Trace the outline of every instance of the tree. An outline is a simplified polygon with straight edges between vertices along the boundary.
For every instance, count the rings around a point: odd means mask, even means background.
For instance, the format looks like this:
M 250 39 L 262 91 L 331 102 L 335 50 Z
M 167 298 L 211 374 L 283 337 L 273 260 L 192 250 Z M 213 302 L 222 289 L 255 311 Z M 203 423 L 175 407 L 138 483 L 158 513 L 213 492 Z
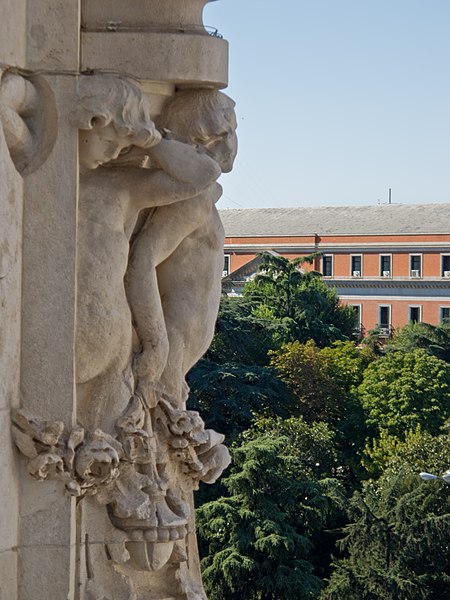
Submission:
M 318 272 L 311 270 L 302 271 L 301 266 L 314 261 L 316 254 L 298 258 L 292 261 L 284 257 L 267 253 L 259 265 L 259 272 L 253 281 L 248 283 L 244 289 L 244 297 L 267 307 L 275 320 L 279 321 L 285 329 L 284 342 L 297 340 L 305 342 L 311 338 L 320 346 L 324 346 L 336 340 L 352 339 L 356 324 L 356 316 L 352 308 L 341 304 L 335 291 L 327 287 Z
M 308 422 L 317 421 L 328 421 L 336 419 L 341 411 L 342 395 L 338 383 L 334 380 L 327 360 L 313 340 L 310 340 L 304 344 L 298 341 L 284 345 L 278 352 L 272 352 L 271 365 L 275 367 L 279 373 L 281 378 L 292 391 L 298 403 L 299 411 Z
M 205 586 L 211 600 L 230 600 L 238 597 L 242 600 L 290 600 L 294 598 L 316 598 L 322 585 L 321 580 L 314 573 L 314 535 L 325 527 L 328 517 L 334 510 L 339 497 L 339 486 L 333 481 L 310 478 L 311 466 L 306 468 L 292 447 L 289 438 L 273 431 L 259 435 L 247 441 L 233 451 L 233 463 L 231 474 L 222 482 L 229 494 L 200 507 L 197 512 L 197 521 L 203 552 L 202 568 Z
M 285 335 L 285 329 L 282 323 L 273 318 L 270 314 L 259 310 L 258 303 L 248 298 L 231 298 L 223 297 L 221 301 L 214 338 L 206 357 L 210 361 L 218 363 L 242 363 L 248 365 L 267 365 L 269 361 L 268 356 L 268 351 L 279 347 Z
M 400 329 L 389 343 L 387 349 L 389 351 L 398 351 L 409 352 L 418 348 L 422 348 L 429 354 L 450 363 L 450 324 L 446 323 L 437 326 L 421 322 L 417 323 L 411 323 Z
M 392 352 L 370 364 L 365 371 L 363 381 L 358 389 L 361 402 L 367 414 L 366 422 L 376 436 L 382 431 L 404 438 L 406 431 L 415 430 L 419 425 L 423 430 L 436 434 L 450 414 L 450 365 L 420 349 L 415 349 L 410 352 Z
M 336 445 L 340 453 L 339 470 L 342 476 L 354 482 L 356 474 L 361 468 L 360 461 L 366 433 L 364 423 L 365 415 L 356 391 L 363 378 L 365 368 L 375 359 L 375 355 L 368 348 L 360 349 L 352 342 L 336 342 L 331 346 L 320 350 L 312 340 L 304 344 L 297 342 L 287 344 L 272 354 L 271 364 L 278 370 L 281 378 L 291 390 L 298 403 L 298 410 L 307 422 L 325 421 L 336 433 Z
M 218 364 L 202 359 L 190 373 L 188 379 L 191 390 L 189 401 L 189 408 L 199 411 L 208 426 L 219 432 L 226 434 L 229 442 L 240 433 L 249 428 L 257 414 L 263 414 L 286 417 L 290 415 L 295 404 L 291 394 L 283 382 L 277 377 L 274 369 L 240 364 Z
M 289 439 L 289 452 L 296 457 L 305 476 L 311 479 L 329 478 L 338 463 L 338 457 L 335 445 L 335 434 L 327 423 L 321 422 L 310 424 L 300 417 L 283 418 L 263 415 L 256 418 L 252 427 L 242 434 L 241 439 L 246 442 L 257 439 L 262 436 L 277 438 L 283 437 Z
M 449 545 L 450 509 L 448 485 L 440 481 L 422 482 L 417 473 L 430 470 L 438 473 L 448 469 L 448 450 L 450 439 L 448 435 L 434 437 L 426 433 L 413 437 L 401 446 L 378 481 L 370 481 L 365 483 L 361 492 L 356 492 L 349 505 L 348 511 L 351 522 L 345 529 L 345 536 L 341 543 L 342 548 L 349 555 L 335 563 L 335 569 L 327 587 L 321 595 L 321 600 L 402 600 L 420 599 L 443 600 L 450 597 L 450 560 Z

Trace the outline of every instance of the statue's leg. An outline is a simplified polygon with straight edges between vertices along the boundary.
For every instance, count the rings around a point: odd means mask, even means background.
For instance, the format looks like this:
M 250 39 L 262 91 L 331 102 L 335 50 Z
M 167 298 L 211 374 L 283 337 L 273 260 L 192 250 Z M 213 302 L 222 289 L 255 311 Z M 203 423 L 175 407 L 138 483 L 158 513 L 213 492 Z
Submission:
M 132 351 L 132 328 L 130 312 L 122 291 L 123 299 L 117 294 L 116 303 L 104 301 L 98 304 L 90 303 L 91 311 L 79 310 L 77 314 L 76 337 L 76 361 L 77 417 L 80 424 L 91 430 L 99 428 L 105 431 L 113 431 L 115 420 L 127 406 L 134 387 L 131 369 Z
M 187 395 L 187 387 L 185 383 L 185 375 L 206 351 L 212 340 L 221 294 L 221 279 L 223 267 L 223 250 L 224 232 L 217 210 L 214 206 L 206 221 L 180 244 L 173 254 L 157 268 L 158 281 L 169 342 L 169 355 L 167 364 L 161 377 L 161 382 L 167 394 L 173 398 L 179 406 L 183 405 Z
M 134 372 L 136 379 L 137 391 L 144 399 L 148 406 L 154 406 L 158 402 L 160 390 L 158 383 L 169 358 L 169 343 L 156 268 L 172 255 L 181 242 L 207 218 L 211 211 L 211 201 L 208 194 L 166 206 L 160 207 L 150 212 L 143 226 L 136 237 L 132 247 L 125 282 L 127 295 L 140 348 L 134 359 Z M 169 294 L 178 294 L 178 285 L 176 281 Z
M 148 406 L 156 405 L 158 398 L 157 387 L 161 375 L 167 362 L 169 351 L 169 345 L 155 267 L 150 260 L 145 273 L 140 279 L 146 294 L 134 294 L 131 302 L 131 294 L 129 298 L 139 345 L 133 361 L 133 371 L 135 378 L 136 390 L 144 399 Z M 133 276 L 137 274 L 127 274 Z

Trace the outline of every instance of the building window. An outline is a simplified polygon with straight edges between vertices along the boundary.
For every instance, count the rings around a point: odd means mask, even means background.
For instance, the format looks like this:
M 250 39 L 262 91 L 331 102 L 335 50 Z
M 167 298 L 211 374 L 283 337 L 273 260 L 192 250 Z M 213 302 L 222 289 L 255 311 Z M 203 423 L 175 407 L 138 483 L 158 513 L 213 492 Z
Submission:
M 448 307 L 440 307 L 440 322 L 445 324 L 449 324 L 450 322 L 450 306 Z
M 362 308 L 360 304 L 356 305 L 348 305 L 354 310 L 356 317 L 356 323 L 355 332 L 359 334 L 361 333 L 362 327 Z
M 322 258 L 322 270 L 323 276 L 328 277 L 332 277 L 333 275 L 333 256 L 331 255 L 324 255 Z
M 444 254 L 446 255 L 441 255 L 441 277 L 450 278 L 450 254 Z
M 362 275 L 362 256 L 360 255 L 352 255 L 351 258 L 351 273 L 352 277 L 361 277 Z
M 224 255 L 224 263 L 222 277 L 227 277 L 230 272 L 230 255 Z
M 408 317 L 410 322 L 414 323 L 421 322 L 422 318 L 421 319 L 422 307 L 420 306 L 409 306 L 409 313 Z
M 385 337 L 389 337 L 391 330 L 391 309 L 390 305 L 379 305 L 379 321 L 378 326 L 380 331 L 380 335 Z
M 413 277 L 421 277 L 422 271 L 422 255 L 418 254 L 413 254 L 415 255 L 410 255 L 410 276 Z
M 380 255 L 380 276 L 385 277 L 391 277 L 391 255 Z

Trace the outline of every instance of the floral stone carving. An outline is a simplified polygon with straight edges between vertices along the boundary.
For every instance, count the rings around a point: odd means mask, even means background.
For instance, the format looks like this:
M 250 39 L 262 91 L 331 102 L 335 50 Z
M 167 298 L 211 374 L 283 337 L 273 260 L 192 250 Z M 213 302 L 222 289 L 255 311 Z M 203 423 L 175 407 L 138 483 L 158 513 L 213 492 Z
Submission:
M 153 544 L 165 544 L 164 548 L 145 548 L 145 560 L 138 559 L 139 567 L 148 569 L 161 568 L 174 552 L 174 542 L 181 541 L 186 537 L 190 511 L 189 504 L 176 486 L 171 485 L 171 478 L 166 471 L 173 458 L 191 489 L 197 487 L 199 481 L 213 482 L 229 463 L 229 452 L 222 444 L 223 436 L 205 428 L 204 423 L 197 412 L 173 409 L 168 400 L 161 400 L 156 409 L 148 409 L 138 396 L 133 396 L 126 411 L 116 422 L 116 435 L 112 436 L 99 429 L 89 432 L 80 426 L 68 431 L 60 421 L 40 422 L 22 411 L 16 411 L 13 418 L 13 437 L 18 448 L 28 459 L 27 469 L 37 480 L 56 479 L 62 480 L 68 494 L 79 498 L 94 494 L 99 504 L 107 506 L 110 518 L 115 527 L 126 532 L 129 542 L 144 541 Z

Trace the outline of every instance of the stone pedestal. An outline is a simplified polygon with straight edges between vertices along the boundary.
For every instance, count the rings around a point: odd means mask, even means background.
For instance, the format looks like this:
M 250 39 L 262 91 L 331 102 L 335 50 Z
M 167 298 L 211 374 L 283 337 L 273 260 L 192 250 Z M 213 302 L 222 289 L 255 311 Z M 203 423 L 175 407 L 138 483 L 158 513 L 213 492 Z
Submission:
M 227 85 L 227 41 L 204 30 L 201 13 L 207 0 L 70 0 L 5 0 L 0 28 L 0 414 L 2 501 L 0 507 L 0 600 L 200 600 L 204 597 L 196 548 L 192 493 L 200 479 L 211 483 L 229 461 L 221 436 L 207 429 L 199 416 L 186 409 L 185 373 L 206 349 L 211 338 L 219 295 L 223 232 L 214 206 L 221 189 L 215 181 L 236 153 L 231 100 L 215 91 Z M 204 139 L 196 138 L 190 129 L 208 109 L 213 111 Z M 166 225 L 173 234 L 173 248 L 156 241 Z M 91 103 L 102 94 L 111 105 L 108 115 Z M 126 353 L 102 367 L 102 358 L 114 354 L 117 345 Z M 180 278 L 179 269 L 186 259 L 192 268 L 191 277 Z M 206 283 L 202 289 L 195 287 L 196 267 Z M 108 306 L 107 298 L 117 299 L 116 285 L 124 302 Z M 183 107 L 172 113 L 166 107 L 173 100 Z M 188 299 L 179 312 L 177 293 Z

